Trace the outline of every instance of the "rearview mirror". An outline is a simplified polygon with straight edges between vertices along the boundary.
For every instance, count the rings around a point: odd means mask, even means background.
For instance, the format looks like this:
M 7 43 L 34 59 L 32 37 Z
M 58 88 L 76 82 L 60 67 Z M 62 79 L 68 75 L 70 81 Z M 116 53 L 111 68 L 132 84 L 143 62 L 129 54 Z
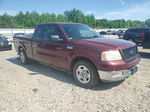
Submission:
M 59 42 L 62 41 L 59 36 L 60 35 L 51 35 L 51 41 L 55 42 Z

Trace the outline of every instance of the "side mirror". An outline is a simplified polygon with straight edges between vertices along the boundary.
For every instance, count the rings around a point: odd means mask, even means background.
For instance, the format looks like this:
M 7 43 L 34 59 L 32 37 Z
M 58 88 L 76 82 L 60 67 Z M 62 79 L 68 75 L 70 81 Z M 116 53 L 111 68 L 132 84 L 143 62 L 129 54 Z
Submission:
M 60 39 L 59 35 L 51 35 L 51 41 L 55 42 L 59 42 L 63 40 L 61 39 Z

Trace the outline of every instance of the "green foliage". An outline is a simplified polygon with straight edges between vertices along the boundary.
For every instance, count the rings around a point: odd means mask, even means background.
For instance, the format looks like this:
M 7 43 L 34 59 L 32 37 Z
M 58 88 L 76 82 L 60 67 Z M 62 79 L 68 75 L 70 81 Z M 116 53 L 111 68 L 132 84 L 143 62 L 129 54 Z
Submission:
M 115 20 L 99 19 L 95 19 L 94 15 L 92 14 L 85 15 L 82 11 L 79 10 L 74 8 L 75 9 L 65 11 L 64 14 L 45 13 L 41 13 L 41 14 L 35 11 L 31 12 L 29 12 L 27 11 L 26 13 L 20 12 L 15 16 L 11 16 L 6 13 L 1 16 L 0 17 L 0 28 L 33 28 L 38 24 L 44 23 L 57 22 L 70 22 L 81 23 L 86 24 L 93 28 L 120 28 L 137 27 L 141 27 L 146 26 L 150 27 L 150 19 L 147 19 L 145 22 L 139 21 L 123 20 L 125 19 Z
M 86 16 L 85 17 L 86 24 L 90 26 L 91 27 L 96 27 L 96 20 L 93 14 L 90 14 Z
M 77 9 L 74 9 L 70 11 L 66 11 L 64 12 L 64 16 L 68 18 L 67 19 L 73 22 L 78 23 L 85 23 L 85 20 L 84 15 L 81 11 Z
M 109 26 L 109 21 L 106 19 L 97 19 L 96 22 L 96 27 L 99 28 L 108 28 Z
M 0 16 L 0 28 L 6 28 L 14 26 L 13 25 L 13 17 L 8 15 L 7 13 L 4 13 L 3 16 Z

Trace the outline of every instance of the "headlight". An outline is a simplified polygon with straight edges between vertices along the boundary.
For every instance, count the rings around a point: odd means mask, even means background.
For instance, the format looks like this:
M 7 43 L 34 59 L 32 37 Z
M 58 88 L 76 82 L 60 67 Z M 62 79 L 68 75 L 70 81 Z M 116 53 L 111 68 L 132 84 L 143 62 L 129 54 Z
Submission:
M 105 51 L 101 53 L 101 60 L 104 61 L 110 61 L 121 60 L 122 58 L 120 52 L 116 50 L 117 51 Z

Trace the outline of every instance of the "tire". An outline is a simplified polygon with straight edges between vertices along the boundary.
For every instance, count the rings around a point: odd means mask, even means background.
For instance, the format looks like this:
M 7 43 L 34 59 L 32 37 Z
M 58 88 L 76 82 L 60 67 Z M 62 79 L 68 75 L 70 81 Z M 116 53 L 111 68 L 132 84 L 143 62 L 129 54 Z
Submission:
M 100 79 L 99 78 L 98 72 L 97 71 L 94 65 L 88 61 L 84 60 L 82 61 L 80 61 L 76 62 L 73 68 L 73 75 L 76 82 L 82 87 L 87 88 L 91 88 L 97 85 L 98 84 Z
M 20 49 L 19 58 L 21 63 L 24 64 L 28 64 L 29 63 L 29 59 L 26 54 L 24 50 L 22 48 Z

